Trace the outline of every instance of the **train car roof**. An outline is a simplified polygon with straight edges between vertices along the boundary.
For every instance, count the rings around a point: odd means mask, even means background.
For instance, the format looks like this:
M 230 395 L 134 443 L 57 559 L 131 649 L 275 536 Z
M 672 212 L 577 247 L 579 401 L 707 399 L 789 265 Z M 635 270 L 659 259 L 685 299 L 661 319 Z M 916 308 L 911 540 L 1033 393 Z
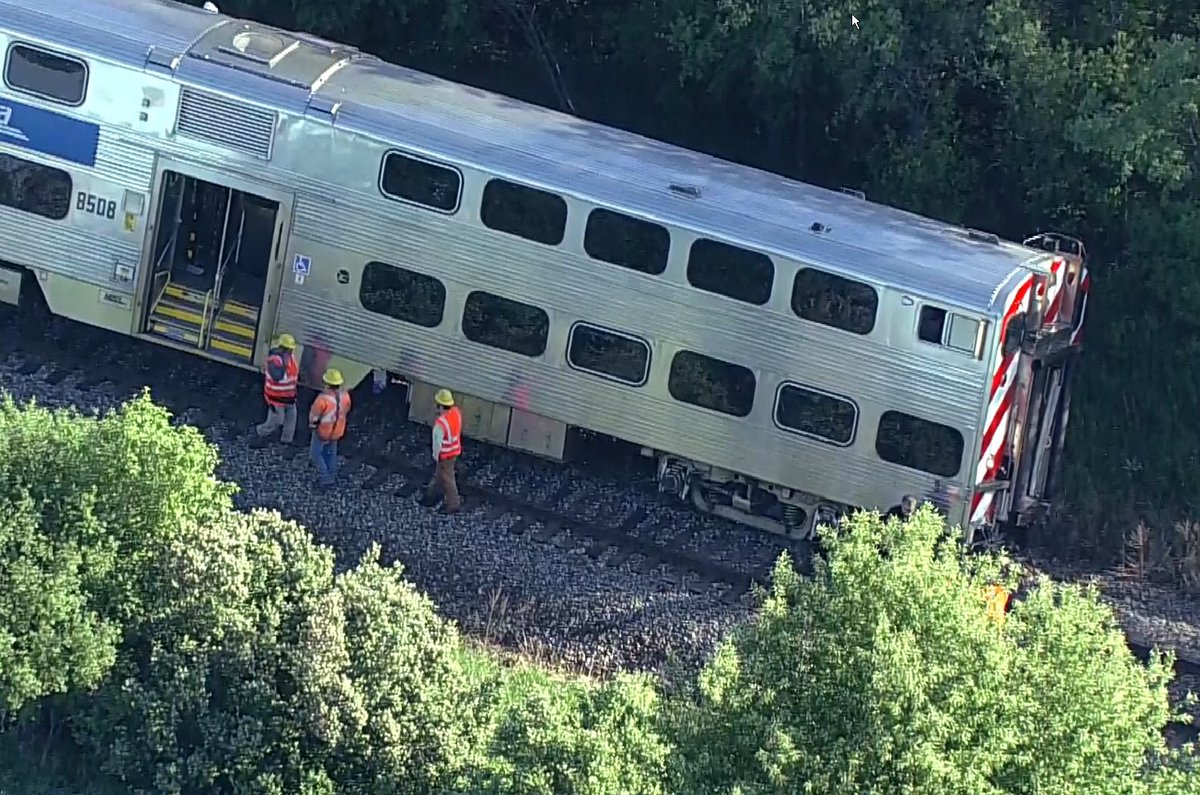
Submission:
M 250 23 L 252 29 L 336 48 L 351 58 L 314 92 L 325 104 L 340 103 L 334 126 L 364 133 L 402 147 L 716 237 L 731 242 L 981 312 L 992 312 L 1018 267 L 1048 272 L 1050 254 L 844 193 L 806 184 L 385 62 L 314 37 Z M 151 48 L 180 55 L 194 50 L 208 31 L 231 18 L 167 0 L 0 0 L 4 25 L 70 49 L 143 69 Z M 280 85 L 264 78 L 262 92 L 245 99 L 271 105 Z

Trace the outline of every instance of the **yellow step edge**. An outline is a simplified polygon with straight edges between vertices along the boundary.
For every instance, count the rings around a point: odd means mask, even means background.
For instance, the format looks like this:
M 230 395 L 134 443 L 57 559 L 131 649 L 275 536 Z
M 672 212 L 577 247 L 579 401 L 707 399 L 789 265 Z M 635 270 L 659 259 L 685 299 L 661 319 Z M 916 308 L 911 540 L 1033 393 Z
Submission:
M 253 341 L 256 334 L 255 327 L 251 326 L 242 325 L 234 321 L 222 319 L 218 319 L 214 325 L 214 329 Z
M 171 325 L 158 322 L 152 322 L 150 328 L 150 332 L 178 341 L 182 336 L 182 341 L 195 345 L 199 343 L 199 334 Z
M 184 301 L 203 304 L 206 297 L 206 293 L 169 282 L 163 290 L 164 294 Z
M 226 352 L 248 360 L 252 357 L 252 350 L 250 347 L 238 345 L 215 337 L 211 339 L 209 344 L 210 348 Z
M 204 315 L 200 312 L 193 312 L 189 310 L 169 305 L 160 304 L 154 308 L 152 315 L 159 315 L 187 322 L 193 325 L 200 326 Z
M 221 310 L 221 314 L 228 314 L 237 315 L 249 319 L 253 321 L 257 321 L 259 314 L 259 309 L 251 306 L 231 301 L 227 301 Z

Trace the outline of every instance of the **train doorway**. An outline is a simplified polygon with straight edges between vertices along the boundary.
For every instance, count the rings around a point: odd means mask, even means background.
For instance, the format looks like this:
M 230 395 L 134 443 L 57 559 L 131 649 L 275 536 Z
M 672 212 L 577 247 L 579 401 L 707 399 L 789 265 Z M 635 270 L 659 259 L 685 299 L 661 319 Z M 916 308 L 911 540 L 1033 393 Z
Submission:
M 254 361 L 260 333 L 269 332 L 270 286 L 278 277 L 277 265 L 285 218 L 280 201 L 164 167 L 160 172 L 159 207 L 152 251 L 152 269 L 144 304 L 143 333 L 181 344 L 234 363 L 248 365 Z

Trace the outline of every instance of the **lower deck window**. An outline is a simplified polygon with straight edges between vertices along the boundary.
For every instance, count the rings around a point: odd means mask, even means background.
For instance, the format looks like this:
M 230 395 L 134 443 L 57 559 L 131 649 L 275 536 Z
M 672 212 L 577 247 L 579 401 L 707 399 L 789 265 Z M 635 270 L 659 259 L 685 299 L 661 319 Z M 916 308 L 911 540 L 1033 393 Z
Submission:
M 567 353 L 568 363 L 574 368 L 635 386 L 642 386 L 647 380 L 650 357 L 650 345 L 645 341 L 630 335 L 621 334 L 582 323 L 578 323 L 572 328 Z
M 847 445 L 853 440 L 858 414 L 856 405 L 848 400 L 793 384 L 782 384 L 776 398 L 775 421 L 783 429 L 810 436 L 839 445 Z
M 464 306 L 462 327 L 464 335 L 472 342 L 531 357 L 540 356 L 546 350 L 549 326 L 549 314 L 537 307 L 482 291 L 473 291 L 468 296 Z
M 389 264 L 372 261 L 365 266 L 359 292 L 360 301 L 366 310 L 429 329 L 440 325 L 443 316 L 446 294 L 445 286 L 434 277 Z
M 0 204 L 25 212 L 42 216 L 52 220 L 65 219 L 70 209 L 73 183 L 70 175 L 63 170 L 5 154 L 0 152 Z
M 672 360 L 668 382 L 668 389 L 673 398 L 682 402 L 737 417 L 743 417 L 749 414 L 753 404 L 756 382 L 753 372 L 746 367 L 689 351 L 679 351 Z
M 881 417 L 876 438 L 876 450 L 881 459 L 887 462 L 945 477 L 951 477 L 959 473 L 964 447 L 964 437 L 954 428 L 897 411 L 886 411 Z

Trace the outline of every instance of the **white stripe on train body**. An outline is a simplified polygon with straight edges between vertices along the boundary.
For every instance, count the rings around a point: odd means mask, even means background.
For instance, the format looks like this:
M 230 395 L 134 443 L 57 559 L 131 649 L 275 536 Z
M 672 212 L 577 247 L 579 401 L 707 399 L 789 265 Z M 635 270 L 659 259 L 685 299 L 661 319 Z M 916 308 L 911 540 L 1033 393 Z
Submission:
M 27 43 L 87 63 L 86 97 L 77 107 L 32 95 L 4 81 L 0 102 L 95 125 L 98 137 L 93 165 L 0 138 L 0 153 L 69 171 L 75 193 L 119 203 L 113 219 L 75 210 L 59 221 L 0 206 L 0 260 L 29 269 L 54 312 L 128 333 L 143 334 L 150 306 L 164 168 L 277 201 L 281 219 L 262 294 L 253 361 L 261 363 L 271 332 L 288 331 L 304 346 L 342 364 L 352 384 L 376 367 L 402 374 L 418 396 L 440 384 L 473 398 L 463 434 L 561 458 L 569 427 L 629 440 L 659 458 L 660 482 L 699 505 L 767 529 L 808 533 L 817 514 L 857 506 L 887 510 L 906 493 L 936 499 L 954 521 L 988 525 L 997 519 L 995 477 L 1025 416 L 1004 407 L 1036 359 L 1033 344 L 1051 325 L 1021 328 L 1017 354 L 1005 359 L 1001 333 L 1015 301 L 1041 324 L 1053 271 L 1065 255 L 1042 244 L 1020 245 L 866 201 L 861 195 L 821 189 L 397 67 L 338 44 L 239 21 L 164 0 L 57 0 L 0 0 L 0 46 Z M 532 357 L 471 342 L 462 326 L 470 292 L 485 291 L 536 306 L 549 317 L 543 352 Z M 481 221 L 485 186 L 496 177 L 558 195 L 567 208 L 559 243 L 543 244 L 494 230 Z M 676 400 L 668 386 L 673 358 L 685 350 L 750 369 L 755 385 L 746 416 L 732 416 Z M 669 232 L 669 253 L 661 273 L 644 272 L 594 259 L 585 248 L 590 213 L 597 208 L 648 221 Z M 438 279 L 445 304 L 432 325 L 416 325 L 365 309 L 359 294 L 369 262 L 389 263 Z M 743 301 L 689 284 L 689 248 L 700 237 L 768 256 L 774 270 L 761 295 Z M 645 341 L 651 352 L 645 374 L 624 382 L 571 367 L 566 351 L 578 322 Z M 856 282 L 876 297 L 874 313 L 858 308 L 858 333 L 802 318 L 791 303 L 801 269 Z M 391 150 L 439 164 L 458 175 L 457 196 L 439 210 L 386 197 L 380 188 L 382 160 Z M 791 384 L 853 404 L 853 427 L 816 436 L 776 424 L 779 394 L 796 395 Z M 946 453 L 919 449 L 932 439 L 878 439 L 885 414 L 893 431 L 897 413 L 947 426 L 961 437 L 961 456 L 937 473 L 883 460 L 876 443 L 909 460 Z M 844 291 L 815 296 L 810 310 L 853 315 Z M 428 408 L 414 404 L 412 415 L 430 419 Z M 1006 385 L 992 394 L 999 367 Z

